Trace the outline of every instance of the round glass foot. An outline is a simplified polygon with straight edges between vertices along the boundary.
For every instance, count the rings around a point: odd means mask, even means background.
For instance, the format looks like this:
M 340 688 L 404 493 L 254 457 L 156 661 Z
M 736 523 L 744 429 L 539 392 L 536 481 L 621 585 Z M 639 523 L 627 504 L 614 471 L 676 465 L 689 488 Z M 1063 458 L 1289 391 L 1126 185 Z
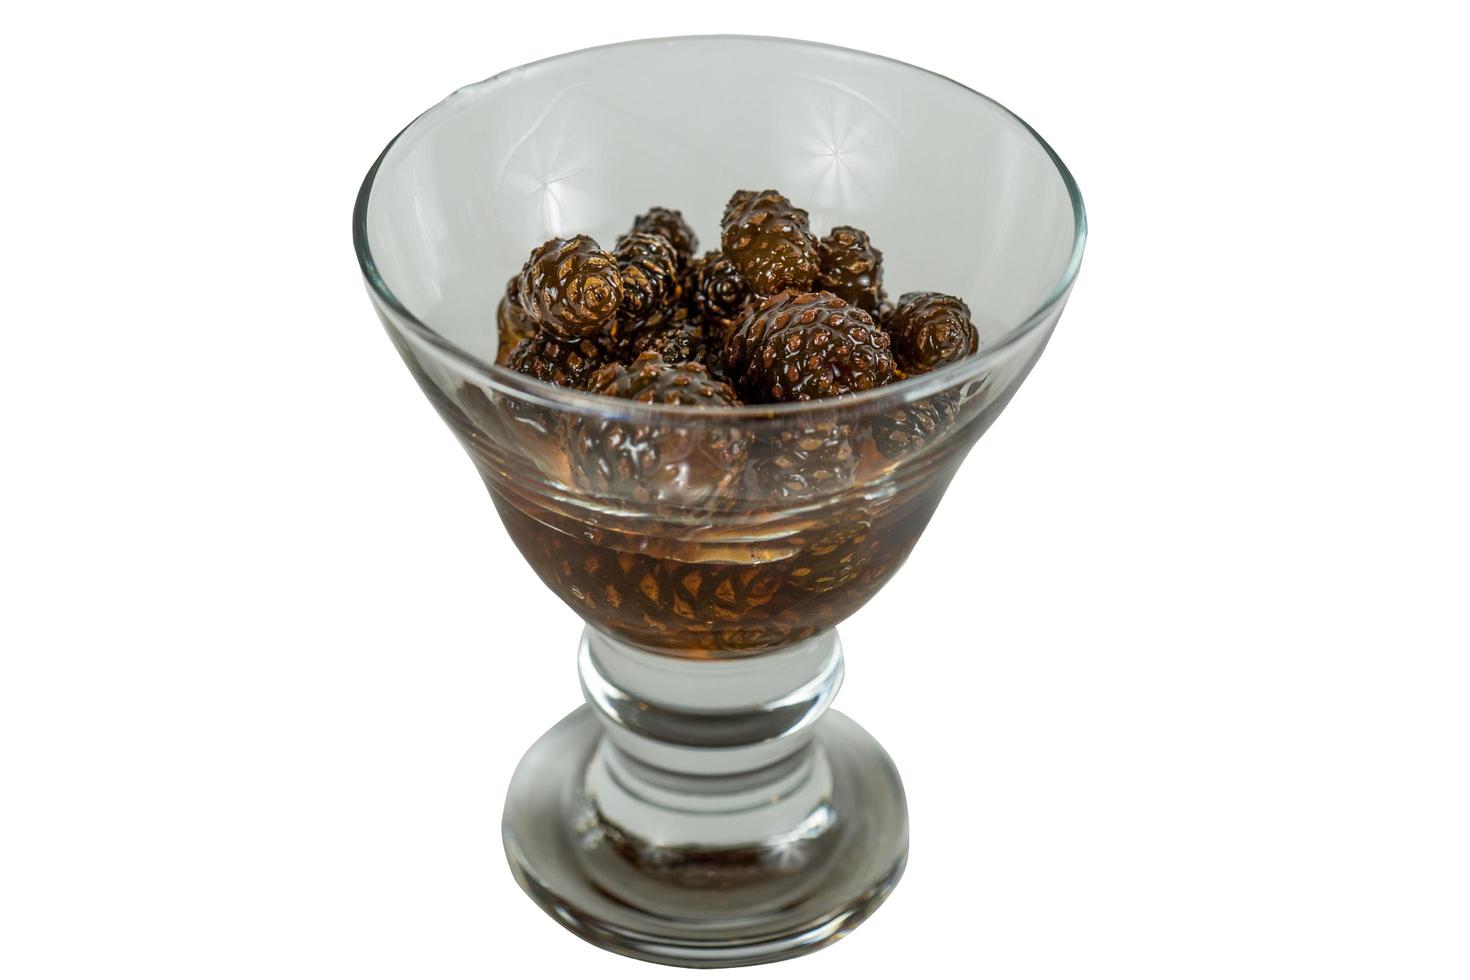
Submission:
M 835 711 L 827 711 L 813 726 L 810 747 L 771 771 L 709 778 L 626 770 L 632 762 L 610 747 L 594 710 L 584 705 L 545 734 L 524 757 L 512 779 L 502 830 L 509 862 L 521 887 L 558 922 L 590 943 L 627 956 L 678 966 L 721 967 L 764 963 L 808 953 L 844 936 L 883 902 L 902 874 L 908 845 L 906 804 L 900 778 L 881 746 L 858 725 Z M 608 814 L 633 813 L 639 834 Z M 682 842 L 691 834 L 706 844 Z

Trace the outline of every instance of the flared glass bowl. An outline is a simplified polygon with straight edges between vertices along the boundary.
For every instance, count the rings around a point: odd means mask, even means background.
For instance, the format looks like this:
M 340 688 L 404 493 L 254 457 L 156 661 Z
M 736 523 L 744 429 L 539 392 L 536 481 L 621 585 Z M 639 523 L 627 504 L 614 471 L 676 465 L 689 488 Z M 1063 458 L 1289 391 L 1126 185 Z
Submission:
M 883 58 L 818 44 L 767 38 L 702 37 L 643 41 L 585 51 L 518 68 L 456 92 L 409 125 L 384 151 L 361 188 L 354 219 L 356 249 L 377 311 L 413 376 L 467 449 L 516 545 L 543 582 L 592 627 L 637 648 L 680 657 L 731 658 L 779 651 L 831 629 L 874 596 L 905 561 L 965 455 L 1018 389 L 1054 329 L 1080 263 L 1086 225 L 1078 189 L 1057 156 L 1025 123 L 997 104 L 941 76 Z M 609 247 L 636 215 L 655 205 L 680 209 L 707 248 L 718 248 L 720 211 L 733 190 L 775 187 L 808 212 L 817 235 L 838 224 L 862 227 L 882 251 L 888 294 L 934 289 L 966 300 L 982 340 L 977 355 L 938 370 L 840 399 L 713 411 L 638 403 L 546 385 L 497 365 L 496 305 L 508 279 L 546 238 L 588 233 Z M 985 502 L 969 501 L 982 521 Z

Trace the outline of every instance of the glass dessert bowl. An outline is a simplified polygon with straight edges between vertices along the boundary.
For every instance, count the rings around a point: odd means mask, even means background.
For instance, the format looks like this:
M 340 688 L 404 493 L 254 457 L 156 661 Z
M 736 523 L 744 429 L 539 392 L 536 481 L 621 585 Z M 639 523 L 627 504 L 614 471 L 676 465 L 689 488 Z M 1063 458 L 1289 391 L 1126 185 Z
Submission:
M 827 709 L 841 682 L 844 661 L 834 628 L 881 590 L 909 554 L 966 454 L 1006 405 L 1040 355 L 1060 315 L 1081 260 L 1086 225 L 1080 195 L 1061 161 L 1027 125 L 995 103 L 941 76 L 872 55 L 804 42 L 765 38 L 699 37 L 635 42 L 550 58 L 460 90 L 415 120 L 385 150 L 364 181 L 354 216 L 354 241 L 373 304 L 414 378 L 465 446 L 514 542 L 543 582 L 586 622 L 578 663 L 586 702 L 532 747 L 511 781 L 503 827 L 508 860 L 524 889 L 562 924 L 594 943 L 625 954 L 678 965 L 725 966 L 771 961 L 814 949 L 846 933 L 882 902 L 901 874 L 908 847 L 902 784 L 882 749 L 854 723 Z M 652 205 L 679 208 L 698 234 L 718 244 L 720 209 L 736 187 L 778 187 L 810 212 L 813 229 L 856 224 L 883 248 L 890 291 L 937 290 L 965 298 L 981 340 L 976 354 L 906 379 L 833 399 L 721 408 L 643 402 L 550 385 L 498 365 L 497 301 L 532 246 L 585 232 L 610 243 Z

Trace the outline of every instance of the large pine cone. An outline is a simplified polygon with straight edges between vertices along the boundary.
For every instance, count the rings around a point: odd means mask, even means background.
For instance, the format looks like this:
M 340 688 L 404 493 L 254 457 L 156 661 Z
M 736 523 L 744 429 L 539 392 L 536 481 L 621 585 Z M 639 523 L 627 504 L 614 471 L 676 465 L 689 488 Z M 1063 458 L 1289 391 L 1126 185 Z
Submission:
M 882 282 L 882 253 L 872 245 L 866 232 L 851 226 L 838 226 L 818 242 L 820 271 L 816 281 L 818 288 L 832 293 L 876 318 L 885 298 Z
M 693 260 L 698 244 L 697 236 L 678 210 L 655 207 L 634 219 L 630 233 L 644 233 L 661 235 L 670 243 L 676 254 L 679 271 L 683 274 Z M 617 245 L 621 245 L 625 237 L 618 240 Z
M 884 325 L 892 338 L 893 353 L 899 370 L 909 376 L 925 373 L 973 354 L 979 348 L 979 335 L 972 322 L 969 307 L 959 298 L 936 292 L 910 292 L 901 296 L 899 304 L 887 318 Z
M 509 356 L 507 364 L 511 369 L 546 383 L 582 390 L 586 389 L 594 373 L 601 367 L 613 361 L 615 354 L 613 342 L 607 334 L 599 334 L 574 341 L 562 340 L 548 333 L 540 333 L 518 343 Z
M 534 250 L 521 271 L 518 285 L 521 302 L 528 317 L 543 329 L 565 340 L 575 341 L 596 333 L 615 315 L 623 298 L 623 287 L 616 260 L 588 236 L 579 235 L 571 239 L 551 239 Z
M 722 220 L 722 249 L 755 293 L 765 297 L 786 288 L 805 290 L 811 287 L 820 268 L 816 242 L 810 231 L 807 212 L 795 206 L 777 191 L 768 189 L 759 192 L 737 191 L 727 203 Z
M 615 254 L 623 289 L 621 314 L 634 322 L 639 322 L 673 307 L 681 297 L 682 287 L 676 250 L 663 235 L 635 232 L 620 238 Z
M 730 489 L 742 476 L 750 441 L 739 426 L 673 416 L 666 421 L 632 421 L 624 419 L 580 419 L 572 425 L 570 441 L 573 479 L 586 491 L 640 503 L 701 504 Z M 640 355 L 630 366 L 608 365 L 598 371 L 589 387 L 594 393 L 646 403 L 720 409 L 740 404 L 730 386 L 710 378 L 701 364 L 669 365 L 654 351 Z
M 583 538 L 555 532 L 507 507 L 502 509 L 513 537 L 541 576 L 554 591 L 591 622 L 634 643 L 656 648 L 670 646 L 721 653 L 773 649 L 815 633 L 793 611 L 777 602 L 783 587 L 782 568 L 769 564 L 689 563 L 601 546 Z
M 849 305 L 831 293 L 781 293 L 770 298 L 735 330 L 726 345 L 726 368 L 748 402 L 783 402 L 830 398 L 874 388 L 891 380 L 895 369 L 888 335 L 875 325 L 867 313 Z
M 511 277 L 507 285 L 506 290 L 497 307 L 498 342 L 496 364 L 507 365 L 514 347 L 522 340 L 535 335 L 536 326 L 525 313 L 519 297 L 519 275 Z

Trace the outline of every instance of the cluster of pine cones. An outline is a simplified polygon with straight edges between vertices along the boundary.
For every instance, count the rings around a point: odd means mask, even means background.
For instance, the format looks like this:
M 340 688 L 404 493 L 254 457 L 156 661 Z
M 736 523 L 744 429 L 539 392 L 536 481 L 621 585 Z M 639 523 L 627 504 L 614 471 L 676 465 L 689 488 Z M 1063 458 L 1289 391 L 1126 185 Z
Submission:
M 558 518 L 503 509 L 507 526 L 542 578 L 591 621 L 645 646 L 746 653 L 781 646 L 847 616 L 887 580 L 911 547 L 933 503 L 921 495 L 875 502 L 842 496 L 867 473 L 884 471 L 956 425 L 958 400 L 951 390 L 857 417 L 815 413 L 794 425 L 758 425 L 719 410 L 736 406 L 838 399 L 933 370 L 975 353 L 980 341 L 964 301 L 938 292 L 908 293 L 892 304 L 884 290 L 882 255 L 863 230 L 841 225 L 820 239 L 810 229 L 808 214 L 775 190 L 735 192 L 724 210 L 719 249 L 699 255 L 697 237 L 678 211 L 657 207 L 638 217 L 610 252 L 586 235 L 548 241 L 536 249 L 507 287 L 499 308 L 500 364 L 547 383 L 637 402 L 699 409 L 697 423 L 689 413 L 553 413 L 531 405 L 527 424 L 550 439 L 570 481 L 580 492 L 654 515 L 699 515 L 754 502 L 765 509 L 820 500 L 833 504 L 780 542 L 789 553 L 750 564 L 683 554 L 669 558 L 587 526 L 566 534 L 545 534 Z
M 598 372 L 607 365 L 629 365 L 642 354 L 655 354 L 667 366 L 702 364 L 720 396 L 715 403 L 740 405 L 840 397 L 928 371 L 972 354 L 980 342 L 964 301 L 935 292 L 907 293 L 892 305 L 883 287 L 882 255 L 863 230 L 841 225 L 819 240 L 811 231 L 807 213 L 775 190 L 741 191 L 731 196 L 723 215 L 720 249 L 696 256 L 698 239 L 679 211 L 657 207 L 638 217 L 609 253 L 585 234 L 539 245 L 509 284 L 499 306 L 500 363 L 548 383 L 615 396 L 616 372 Z
M 498 311 L 501 364 L 544 382 L 613 397 L 710 409 L 743 405 L 839 398 L 939 368 L 975 353 L 980 340 L 964 301 L 935 291 L 907 293 L 891 304 L 883 286 L 882 254 L 861 229 L 841 225 L 820 239 L 811 232 L 807 213 L 775 190 L 740 191 L 731 197 L 723 213 L 720 249 L 697 255 L 697 236 L 678 211 L 657 207 L 638 217 L 609 253 L 588 236 L 549 240 L 537 248 L 507 286 Z M 588 490 L 687 503 L 728 488 L 748 462 L 757 472 L 762 494 L 780 501 L 812 497 L 849 484 L 858 458 L 850 425 L 780 431 L 753 452 L 739 429 L 707 428 L 696 441 L 679 425 L 636 426 L 579 422 L 570 434 L 574 473 Z M 868 424 L 872 444 L 881 455 L 895 459 L 930 442 L 955 420 L 955 402 L 943 394 L 893 409 Z

